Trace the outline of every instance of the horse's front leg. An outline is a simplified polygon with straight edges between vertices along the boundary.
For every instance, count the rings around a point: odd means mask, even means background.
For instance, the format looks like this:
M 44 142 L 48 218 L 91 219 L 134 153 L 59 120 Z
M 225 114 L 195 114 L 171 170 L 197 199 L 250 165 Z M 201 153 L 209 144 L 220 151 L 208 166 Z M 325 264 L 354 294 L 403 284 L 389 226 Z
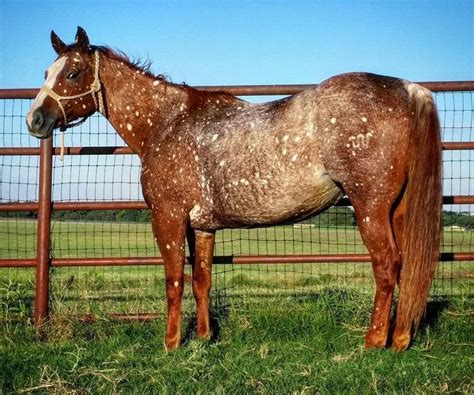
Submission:
M 172 216 L 169 214 L 178 211 L 172 209 L 167 211 L 154 210 L 152 214 L 152 223 L 153 231 L 164 261 L 166 284 L 166 292 L 168 309 L 167 316 L 167 322 L 165 340 L 165 347 L 167 351 L 178 347 L 180 343 L 180 338 L 181 304 L 184 285 L 184 268 L 185 254 L 184 250 L 187 218 L 182 218 L 175 214 Z
M 209 297 L 211 286 L 211 278 L 213 254 L 214 250 L 215 233 L 196 230 L 193 237 L 189 237 L 188 240 L 193 240 L 195 255 L 193 261 L 193 292 L 196 302 L 197 336 L 203 338 L 210 338 Z

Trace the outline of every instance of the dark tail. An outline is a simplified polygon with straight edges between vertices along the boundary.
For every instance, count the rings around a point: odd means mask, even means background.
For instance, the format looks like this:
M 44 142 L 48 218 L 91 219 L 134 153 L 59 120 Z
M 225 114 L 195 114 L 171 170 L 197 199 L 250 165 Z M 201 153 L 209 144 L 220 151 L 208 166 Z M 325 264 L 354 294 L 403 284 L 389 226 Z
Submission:
M 441 214 L 442 206 L 442 161 L 440 127 L 436 108 L 430 92 L 419 86 L 411 98 L 416 121 L 412 135 L 412 148 L 407 187 L 405 191 L 407 204 L 404 222 L 402 253 L 403 261 L 400 278 L 399 299 L 397 311 L 397 326 L 408 329 L 412 335 L 416 334 L 420 321 L 425 313 L 431 282 L 434 274 L 440 251 Z

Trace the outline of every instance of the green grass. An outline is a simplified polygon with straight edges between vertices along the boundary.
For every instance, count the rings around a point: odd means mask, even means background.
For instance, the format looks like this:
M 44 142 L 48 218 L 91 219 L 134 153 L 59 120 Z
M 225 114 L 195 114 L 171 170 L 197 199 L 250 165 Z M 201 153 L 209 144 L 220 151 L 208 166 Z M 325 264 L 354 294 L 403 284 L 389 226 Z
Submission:
M 321 263 L 317 264 L 253 265 L 213 265 L 213 287 L 219 297 L 255 297 L 277 295 L 300 295 L 330 289 L 350 289 L 371 294 L 373 290 L 373 278 L 370 263 Z M 102 304 L 101 309 L 116 312 L 154 311 L 163 308 L 154 301 L 164 299 L 163 268 L 155 266 L 140 267 L 54 268 L 51 274 L 53 292 L 60 291 L 62 303 L 73 311 L 88 312 L 97 308 L 99 300 Z M 218 232 L 215 253 L 219 256 L 246 254 L 304 254 L 365 252 L 357 228 L 301 228 L 290 226 L 282 226 L 268 229 L 228 230 Z M 159 252 L 154 246 L 149 225 L 133 223 L 112 223 L 56 222 L 53 227 L 52 256 L 57 257 L 157 256 Z M 26 306 L 32 303 L 34 284 L 34 269 L 0 269 L 0 301 L 3 307 L 0 312 L 0 317 L 5 316 L 6 312 L 22 314 Z M 35 221 L 9 219 L 0 221 L 0 258 L 34 257 Z M 431 295 L 468 295 L 472 293 L 474 262 L 447 262 L 439 265 Z M 472 232 L 444 232 L 444 251 L 470 251 L 472 247 Z M 186 272 L 190 274 L 190 268 L 186 266 Z
M 118 392 L 199 393 L 401 393 L 473 392 L 473 345 L 474 341 L 472 286 L 473 262 L 449 262 L 439 265 L 432 295 L 459 295 L 451 298 L 434 298 L 418 337 L 408 352 L 399 354 L 386 350 L 363 350 L 363 334 L 369 321 L 372 302 L 373 282 L 370 264 L 338 263 L 271 265 L 215 265 L 213 269 L 213 340 L 204 342 L 194 338 L 194 306 L 190 284 L 186 283 L 183 310 L 183 347 L 169 355 L 163 349 L 165 299 L 163 268 L 156 266 L 134 267 L 57 268 L 51 270 L 51 319 L 44 328 L 48 335 L 48 342 L 39 341 L 30 322 L 33 306 L 34 269 L 0 269 L 0 393 L 18 392 L 37 393 L 114 393 Z M 216 255 L 365 252 L 356 228 L 299 228 L 285 226 L 276 228 L 245 230 L 226 230 L 217 234 Z M 53 228 L 53 257 L 114 256 L 157 256 L 148 224 L 57 222 Z M 0 220 L 0 258 L 34 257 L 35 221 Z M 472 232 L 444 232 L 444 251 L 470 251 L 472 247 Z M 148 323 L 125 323 L 110 320 L 112 312 L 158 312 L 158 319 Z M 79 319 L 86 313 L 96 319 L 87 324 Z
M 269 228 L 247 229 L 230 229 L 217 232 L 215 255 L 267 254 L 315 254 L 338 253 L 362 253 L 367 252 L 356 227 L 327 227 L 303 228 L 290 225 Z M 144 256 L 158 256 L 159 252 L 155 245 L 149 224 L 120 222 L 68 222 L 54 221 L 52 229 L 52 255 L 57 258 L 76 257 Z M 36 233 L 36 221 L 20 219 L 0 219 L 0 258 L 33 258 Z M 443 252 L 467 252 L 472 250 L 474 231 L 444 231 L 443 236 Z
M 50 334 L 47 342 L 39 342 L 32 327 L 25 318 L 19 322 L 3 321 L 0 339 L 0 384 L 3 392 L 54 393 L 227 393 L 421 393 L 456 392 L 473 393 L 473 352 L 474 336 L 472 299 L 455 298 L 444 302 L 433 302 L 429 307 L 428 316 L 411 348 L 406 353 L 395 353 L 387 349 L 367 351 L 363 349 L 363 334 L 369 319 L 371 302 L 367 295 L 356 292 L 327 291 L 304 298 L 281 298 L 215 306 L 213 313 L 214 338 L 210 342 L 194 339 L 193 314 L 186 313 L 183 322 L 183 347 L 167 355 L 163 349 L 164 319 L 146 323 L 127 323 L 111 322 L 103 317 L 92 323 L 84 323 L 67 314 L 56 314 L 44 329 Z

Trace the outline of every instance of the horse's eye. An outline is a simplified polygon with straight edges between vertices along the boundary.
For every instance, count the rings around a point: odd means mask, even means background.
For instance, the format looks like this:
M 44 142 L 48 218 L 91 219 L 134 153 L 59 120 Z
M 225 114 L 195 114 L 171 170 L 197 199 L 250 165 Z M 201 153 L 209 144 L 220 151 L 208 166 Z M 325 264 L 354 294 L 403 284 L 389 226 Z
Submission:
M 67 79 L 72 79 L 76 78 L 79 73 L 78 71 L 73 71 L 69 73 L 67 77 Z

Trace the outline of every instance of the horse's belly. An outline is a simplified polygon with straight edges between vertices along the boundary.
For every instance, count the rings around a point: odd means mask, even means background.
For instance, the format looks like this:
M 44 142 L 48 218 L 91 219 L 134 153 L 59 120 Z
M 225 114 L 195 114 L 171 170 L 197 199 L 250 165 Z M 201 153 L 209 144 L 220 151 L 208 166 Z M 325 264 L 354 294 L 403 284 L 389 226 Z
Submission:
M 326 175 L 313 184 L 300 184 L 295 182 L 285 188 L 270 191 L 263 199 L 255 201 L 243 206 L 241 210 L 234 210 L 241 224 L 246 226 L 261 225 L 263 226 L 289 222 L 294 222 L 323 211 L 334 204 L 342 195 L 340 190 L 334 182 Z M 230 217 L 233 217 L 232 212 L 230 212 Z
M 290 177 L 265 180 L 261 179 L 253 182 L 243 179 L 239 180 L 239 185 L 231 185 L 237 188 L 224 186 L 215 194 L 211 204 L 206 201 L 191 213 L 191 224 L 195 227 L 219 229 L 220 228 L 251 227 L 266 226 L 289 222 L 294 222 L 318 213 L 333 205 L 343 195 L 340 189 L 326 173 L 320 172 L 309 177 Z

